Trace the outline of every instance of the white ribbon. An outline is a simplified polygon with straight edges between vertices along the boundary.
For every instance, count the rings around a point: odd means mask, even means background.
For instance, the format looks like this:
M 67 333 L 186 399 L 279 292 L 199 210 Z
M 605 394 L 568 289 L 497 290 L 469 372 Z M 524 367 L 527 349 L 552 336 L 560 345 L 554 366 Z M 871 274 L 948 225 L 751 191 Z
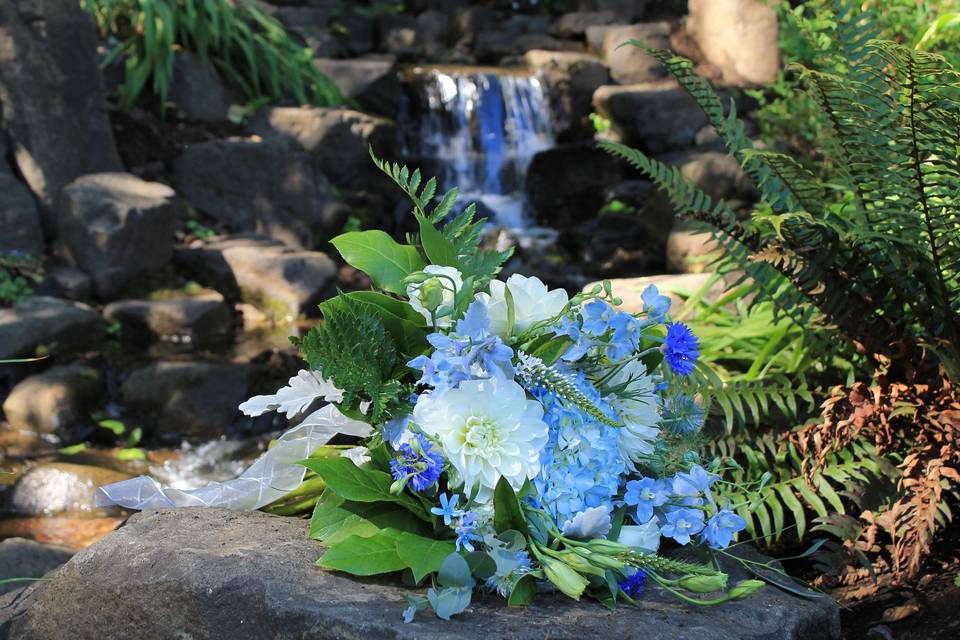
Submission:
M 299 425 L 287 431 L 238 478 L 223 482 L 212 482 L 205 486 L 194 490 L 180 490 L 163 486 L 156 480 L 146 475 L 97 488 L 95 499 L 98 506 L 116 506 L 137 510 L 179 507 L 216 507 L 252 510 L 261 508 L 275 501 L 301 485 L 307 468 L 296 463 L 307 458 L 316 450 L 327 443 L 338 433 L 359 437 L 368 437 L 373 429 L 369 424 L 346 417 L 331 403 L 307 416 Z

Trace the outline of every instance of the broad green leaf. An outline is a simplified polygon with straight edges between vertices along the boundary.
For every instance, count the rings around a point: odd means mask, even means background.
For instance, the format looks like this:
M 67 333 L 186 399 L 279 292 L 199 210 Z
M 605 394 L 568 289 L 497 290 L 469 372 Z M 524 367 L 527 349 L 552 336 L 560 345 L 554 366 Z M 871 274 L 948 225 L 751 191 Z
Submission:
M 537 592 L 536 579 L 533 575 L 528 574 L 521 577 L 511 591 L 508 601 L 508 606 L 527 606 L 531 604 Z
M 421 521 L 409 511 L 395 504 L 380 502 L 354 502 L 346 500 L 327 489 L 318 501 L 313 512 L 309 533 L 309 537 L 330 545 L 336 544 L 351 536 L 368 537 L 375 535 L 382 529 L 391 528 L 410 533 L 421 533 L 424 529 Z
M 384 529 L 370 537 L 352 536 L 329 548 L 317 562 L 318 566 L 329 569 L 335 569 L 359 576 L 365 576 L 396 572 L 405 569 L 406 565 L 397 553 L 397 537 L 403 533 L 392 529 Z
M 420 503 L 404 492 L 397 495 L 390 492 L 390 487 L 393 481 L 392 476 L 382 471 L 360 468 L 347 458 L 340 457 L 327 459 L 307 459 L 299 463 L 313 471 L 324 480 L 328 488 L 346 500 L 360 502 L 389 502 L 398 504 L 427 522 L 433 521 Z
M 545 364 L 550 365 L 556 362 L 574 342 L 564 335 L 553 339 L 540 346 L 530 354 L 541 359 Z
M 415 581 L 419 583 L 426 575 L 438 571 L 446 558 L 456 550 L 453 542 L 438 540 L 410 533 L 403 533 L 397 539 L 397 552 L 402 561 L 412 570 Z
M 527 523 L 516 495 L 506 478 L 502 477 L 498 481 L 494 493 L 494 528 L 499 533 L 512 529 L 518 531 L 525 536 L 529 533 Z
M 402 281 L 407 275 L 423 269 L 426 264 L 416 247 L 409 245 L 400 245 L 385 232 L 377 230 L 343 233 L 330 241 L 348 264 L 368 274 L 376 286 L 396 294 L 404 294 L 406 289 Z
M 455 247 L 430 221 L 423 217 L 417 215 L 420 231 L 420 238 L 424 251 L 433 265 L 460 267 Z

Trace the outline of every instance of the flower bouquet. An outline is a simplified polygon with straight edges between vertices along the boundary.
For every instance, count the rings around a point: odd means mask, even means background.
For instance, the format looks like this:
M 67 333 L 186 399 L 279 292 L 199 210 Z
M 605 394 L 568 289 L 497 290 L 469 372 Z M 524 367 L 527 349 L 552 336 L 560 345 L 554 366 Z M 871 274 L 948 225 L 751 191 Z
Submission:
M 298 460 L 300 487 L 290 496 L 316 495 L 309 534 L 327 547 L 318 565 L 354 575 L 401 574 L 406 584 L 428 586 L 425 596 L 411 596 L 406 620 L 427 606 L 444 619 L 465 610 L 477 588 L 496 592 L 512 605 L 528 605 L 539 591 L 556 590 L 574 599 L 589 596 L 612 608 L 619 601 L 635 604 L 647 579 L 691 603 L 709 604 L 747 597 L 762 583 L 750 579 L 727 589 L 727 578 L 710 559 L 711 550 L 726 548 L 746 522 L 714 499 L 710 487 L 720 480 L 723 461 L 702 462 L 690 445 L 705 416 L 696 398 L 698 340 L 685 325 L 669 321 L 670 300 L 651 285 L 643 293 L 643 312 L 635 315 L 618 309 L 609 282 L 570 298 L 564 290 L 549 290 L 538 278 L 512 274 L 505 282 L 494 279 L 510 253 L 482 248 L 483 224 L 472 205 L 455 215 L 456 189 L 435 200 L 436 181 L 373 158 L 410 197 L 419 232 L 404 245 L 377 230 L 344 233 L 331 241 L 346 262 L 367 274 L 377 290 L 340 294 L 320 305 L 324 320 L 295 342 L 309 366 L 274 395 L 254 397 L 240 407 L 251 416 L 275 410 L 298 416 L 320 397 L 329 403 L 282 437 L 266 457 L 285 448 L 285 464 L 261 459 L 232 486 L 207 489 L 202 498 L 134 489 L 137 496 L 161 496 L 173 504 L 224 504 L 256 508 L 280 496 L 269 494 Z M 658 555 L 662 540 L 699 549 L 701 562 Z M 362 447 L 325 444 L 335 432 L 363 436 Z M 237 487 L 249 480 L 259 501 L 239 502 Z M 305 427 L 318 428 L 304 449 L 293 447 Z M 115 503 L 122 491 L 107 492 Z

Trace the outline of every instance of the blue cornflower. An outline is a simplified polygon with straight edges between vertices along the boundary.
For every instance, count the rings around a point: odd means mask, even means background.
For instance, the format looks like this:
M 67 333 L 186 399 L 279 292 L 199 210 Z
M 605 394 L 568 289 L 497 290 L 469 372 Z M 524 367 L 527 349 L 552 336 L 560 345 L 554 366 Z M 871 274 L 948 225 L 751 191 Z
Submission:
M 704 527 L 703 512 L 698 509 L 688 508 L 679 508 L 668 512 L 666 515 L 666 523 L 661 526 L 661 534 L 666 537 L 672 537 L 678 544 L 685 545 L 689 543 L 692 535 L 700 532 Z
M 713 498 L 710 490 L 713 484 L 720 479 L 718 475 L 709 473 L 699 465 L 695 465 L 691 467 L 689 472 L 680 472 L 675 475 L 672 483 L 673 493 L 678 496 L 697 497 L 702 493 L 712 504 Z
M 633 598 L 639 597 L 644 590 L 646 574 L 641 569 L 636 569 L 634 573 L 622 580 L 618 582 L 618 586 L 628 597 Z
M 724 508 L 708 520 L 701 534 L 701 539 L 714 549 L 722 549 L 729 546 L 735 534 L 746 528 L 746 523 L 743 518 L 727 508 Z
M 670 498 L 670 488 L 668 483 L 662 480 L 645 477 L 638 480 L 631 480 L 626 483 L 626 491 L 624 495 L 624 502 L 629 506 L 635 506 L 637 509 L 635 518 L 637 523 L 647 523 L 653 515 L 654 508 L 664 505 Z
M 478 516 L 474 511 L 467 511 L 461 515 L 459 524 L 454 528 L 457 535 L 455 546 L 457 551 L 464 549 L 468 552 L 472 553 L 475 549 L 473 542 L 478 542 L 482 540 L 482 537 L 476 533 Z
M 684 393 L 676 393 L 666 397 L 664 402 L 661 423 L 676 434 L 688 434 L 696 432 L 704 423 L 704 412 L 701 406 L 691 397 Z
M 448 497 L 447 493 L 441 493 L 439 496 L 440 507 L 435 507 L 431 508 L 431 513 L 443 517 L 444 523 L 447 527 L 451 525 L 453 518 L 461 517 L 465 512 L 457 508 L 459 497 L 458 493 Z
M 439 478 L 443 468 L 443 459 L 440 454 L 432 450 L 430 441 L 421 434 L 416 434 L 416 450 L 408 443 L 400 444 L 399 449 L 400 457 L 390 461 L 391 472 L 395 480 L 403 480 L 409 483 L 414 491 L 420 492 L 432 486 Z
M 699 356 L 699 341 L 690 329 L 682 323 L 673 323 L 667 326 L 667 334 L 665 344 L 664 357 L 673 371 L 680 375 L 689 375 L 694 369 L 694 363 Z
M 649 321 L 653 323 L 659 323 L 663 321 L 671 306 L 671 302 L 670 298 L 659 293 L 658 287 L 650 283 L 644 290 L 641 295 L 641 299 L 643 303 L 643 310 L 646 314 Z

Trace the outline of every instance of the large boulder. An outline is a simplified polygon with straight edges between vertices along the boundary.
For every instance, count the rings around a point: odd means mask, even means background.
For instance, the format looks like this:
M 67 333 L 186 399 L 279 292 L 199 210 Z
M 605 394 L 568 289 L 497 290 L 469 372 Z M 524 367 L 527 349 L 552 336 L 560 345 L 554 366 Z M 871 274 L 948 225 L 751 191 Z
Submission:
M 279 136 L 296 141 L 300 147 L 309 153 L 311 158 L 327 178 L 339 188 L 356 191 L 388 189 L 393 194 L 395 186 L 371 161 L 368 150 L 372 147 L 379 157 L 395 158 L 397 133 L 395 123 L 391 120 L 344 108 L 290 107 L 275 107 L 262 110 L 250 124 L 251 131 L 264 137 Z
M 33 356 L 40 350 L 57 355 L 73 353 L 96 347 L 104 334 L 103 323 L 99 314 L 86 305 L 44 296 L 35 296 L 8 308 L 0 308 L 0 360 Z
M 310 156 L 293 141 L 277 137 L 262 139 L 227 139 L 189 145 L 174 163 L 173 182 L 178 191 L 192 206 L 216 220 L 232 232 L 253 232 L 262 233 L 293 246 L 308 248 L 330 237 L 341 229 L 346 213 L 327 180 Z
M 670 49 L 670 24 L 666 22 L 655 22 L 623 26 L 615 26 L 604 28 L 602 49 L 605 62 L 610 68 L 610 74 L 615 82 L 622 84 L 635 84 L 656 80 L 666 76 L 666 69 L 643 49 L 635 46 L 623 44 L 631 40 L 637 40 L 652 48 L 663 49 Z
M 44 250 L 44 241 L 40 215 L 35 201 L 29 190 L 10 171 L 3 155 L 0 156 L 0 227 L 3 231 L 0 235 L 0 252 L 20 251 L 36 258 L 42 257 Z M 2 142 L 0 142 L 0 154 L 5 151 Z
M 4 416 L 12 428 L 44 434 L 65 434 L 80 423 L 89 421 L 91 412 L 101 404 L 104 398 L 104 386 L 96 369 L 77 364 L 54 367 L 43 373 L 27 377 L 15 386 L 2 405 Z
M 667 240 L 666 251 L 666 267 L 668 271 L 675 273 L 689 273 L 698 274 L 710 270 L 712 260 L 718 256 L 718 252 L 721 248 L 709 233 L 688 223 L 681 223 L 671 231 Z
M 613 14 L 617 22 L 622 23 L 630 23 L 643 18 L 647 12 L 648 5 L 657 3 L 647 0 L 580 0 L 577 4 L 578 11 L 583 12 L 608 12 Z
M 0 575 L 4 578 L 16 577 L 31 578 L 39 578 L 51 571 L 61 566 L 74 555 L 73 551 L 64 547 L 52 545 L 46 545 L 24 538 L 9 538 L 0 543 Z M 28 583 L 24 582 L 12 582 L 5 584 L 0 583 L 0 595 L 12 591 L 21 589 Z
M 593 97 L 593 105 L 599 114 L 611 120 L 613 127 L 612 135 L 620 141 L 654 154 L 689 147 L 694 144 L 697 134 L 708 122 L 707 117 L 689 94 L 671 81 L 620 86 L 606 85 L 598 88 Z
M 614 279 L 610 281 L 614 295 L 621 299 L 620 309 L 632 314 L 638 314 L 644 311 L 642 293 L 650 284 L 656 286 L 661 293 L 668 296 L 671 301 L 671 313 L 675 318 L 684 307 L 686 299 L 696 293 L 706 285 L 713 275 L 709 273 L 686 273 L 677 275 L 666 274 Z M 720 280 L 709 289 L 702 300 L 708 304 L 718 300 L 727 289 L 728 282 Z M 591 291 L 600 282 L 593 282 L 582 288 L 584 292 Z
M 577 603 L 559 594 L 539 594 L 534 605 L 524 609 L 506 607 L 499 598 L 479 598 L 453 621 L 443 621 L 428 612 L 419 614 L 412 623 L 403 624 L 401 614 L 407 603 L 405 596 L 422 593 L 378 580 L 359 580 L 317 568 L 314 563 L 323 548 L 307 539 L 308 521 L 274 516 L 262 513 L 203 508 L 151 511 L 132 516 L 124 526 L 78 554 L 54 574 L 51 581 L 32 585 L 17 598 L 0 599 L 0 637 L 23 640 L 162 638 L 189 637 L 207 640 L 277 638 L 316 640 L 363 638 L 370 640 L 530 640 L 546 638 L 587 640 L 638 637 L 638 629 L 647 640 L 695 640 L 826 639 L 839 637 L 838 607 L 828 598 L 804 599 L 767 586 L 746 600 L 712 607 L 685 605 L 655 585 L 648 586 L 638 609 L 623 605 L 613 612 L 586 600 Z M 747 577 L 734 568 L 735 579 Z
M 354 101 L 365 111 L 392 118 L 396 115 L 401 93 L 400 84 L 397 72 L 395 56 L 379 55 L 348 59 L 314 58 L 314 65 L 333 81 L 345 97 Z
M 142 414 L 145 423 L 158 433 L 178 436 L 195 441 L 205 441 L 222 436 L 240 415 L 236 407 L 248 398 L 248 381 L 251 373 L 249 365 L 203 362 L 156 362 L 133 372 L 122 384 L 121 395 L 124 403 Z
M 49 211 L 53 210 L 61 189 L 79 176 L 91 173 L 122 170 L 105 107 L 103 84 L 97 61 L 97 36 L 92 21 L 76 0 L 4 0 L 0 5 L 0 103 L 2 107 L 2 120 L 11 137 L 14 158 L 27 183 Z
M 215 292 L 206 292 L 195 296 L 150 300 L 122 300 L 105 306 L 103 313 L 106 320 L 119 322 L 122 328 L 121 334 L 125 342 L 142 343 L 157 340 L 165 340 L 186 343 L 198 348 L 221 342 L 231 334 L 233 319 L 231 311 L 220 294 Z
M 543 84 L 548 96 L 553 131 L 559 140 L 563 141 L 580 137 L 592 137 L 592 130 L 587 118 L 592 109 L 592 95 L 597 88 L 609 82 L 609 74 L 607 68 L 595 57 L 585 53 L 532 50 L 524 54 L 524 61 L 528 68 L 536 74 Z
M 762 0 L 689 0 L 689 15 L 686 23 L 687 28 L 707 62 L 718 68 L 724 83 L 739 86 L 760 86 L 773 82 L 776 78 L 780 60 L 778 44 L 778 21 L 774 2 Z
M 57 243 L 64 255 L 91 277 L 94 294 L 102 298 L 109 298 L 121 290 L 135 278 L 149 274 L 165 265 L 171 256 L 176 220 L 175 194 L 167 185 L 147 182 L 131 174 L 121 173 L 104 173 L 84 176 L 70 183 L 63 191 L 57 215 Z
M 227 120 L 230 107 L 235 104 L 243 104 L 247 101 L 241 93 L 226 86 L 212 63 L 201 59 L 198 55 L 185 51 L 178 51 L 175 55 L 173 74 L 167 99 L 175 105 L 187 120 L 206 122 L 222 122 Z
M 558 17 L 551 26 L 551 33 L 561 38 L 575 38 L 584 39 L 587 31 L 590 27 L 608 25 L 616 22 L 617 17 L 612 11 L 585 11 L 567 13 Z
M 335 263 L 323 253 L 293 250 L 276 241 L 260 236 L 240 236 L 207 244 L 202 247 L 178 250 L 174 259 L 178 268 L 194 279 L 217 290 L 233 301 L 242 300 L 252 303 L 274 316 L 274 320 L 291 320 L 300 315 L 316 315 L 316 304 L 332 295 L 337 272 Z
M 599 149 L 585 146 L 555 147 L 538 153 L 532 159 L 527 171 L 526 188 L 535 219 L 543 225 L 564 230 L 594 217 L 605 202 L 605 194 L 620 178 L 620 168 L 616 159 Z

